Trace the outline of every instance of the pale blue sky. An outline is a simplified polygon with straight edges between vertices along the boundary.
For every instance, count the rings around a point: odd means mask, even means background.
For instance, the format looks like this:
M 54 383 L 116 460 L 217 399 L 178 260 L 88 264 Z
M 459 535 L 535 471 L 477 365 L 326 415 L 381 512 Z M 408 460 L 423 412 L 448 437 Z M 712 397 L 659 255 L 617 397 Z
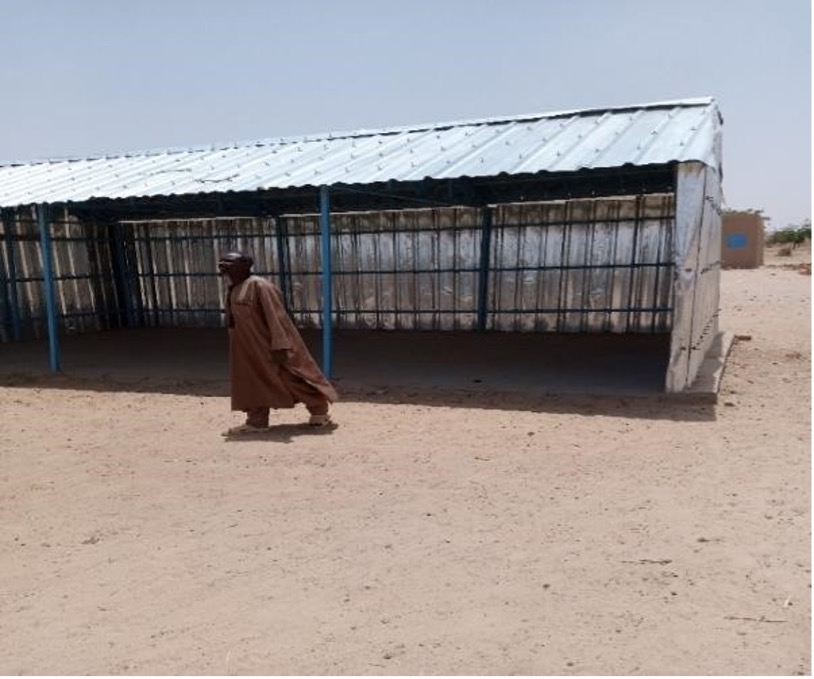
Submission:
M 0 0 L 0 161 L 86 155 L 291 135 L 708 96 L 716 97 L 724 117 L 724 193 L 730 208 L 763 208 L 776 227 L 811 217 L 811 9 L 809 0 L 346 0 Z

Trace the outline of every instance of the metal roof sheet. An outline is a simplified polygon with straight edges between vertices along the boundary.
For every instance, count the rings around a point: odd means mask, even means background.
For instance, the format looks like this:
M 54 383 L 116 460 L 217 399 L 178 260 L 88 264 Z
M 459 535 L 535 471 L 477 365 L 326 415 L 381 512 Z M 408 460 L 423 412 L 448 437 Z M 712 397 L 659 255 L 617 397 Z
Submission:
M 50 160 L 30 163 L 0 165 L 0 206 L 8 207 L 36 203 L 80 202 L 93 198 L 121 198 L 246 191 L 340 184 L 364 185 L 378 182 L 508 175 L 699 161 L 720 170 L 721 162 L 721 117 L 714 99 L 706 98 L 632 106 L 537 114 L 371 130 L 261 140 L 225 145 L 129 153 L 117 156 Z

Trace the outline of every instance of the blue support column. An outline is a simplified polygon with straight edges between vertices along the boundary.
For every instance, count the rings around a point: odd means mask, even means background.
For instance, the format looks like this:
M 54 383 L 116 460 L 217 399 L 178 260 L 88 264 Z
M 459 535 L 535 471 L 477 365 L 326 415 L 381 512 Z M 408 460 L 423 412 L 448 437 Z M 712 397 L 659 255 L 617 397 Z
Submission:
M 330 222 L 330 192 L 328 186 L 320 186 L 320 215 L 321 237 L 322 269 L 323 315 L 323 371 L 326 377 L 330 379 L 332 374 L 333 347 L 332 342 L 332 280 Z
M 2 217 L 8 266 L 7 271 L 9 314 L 13 341 L 20 341 L 22 337 L 20 315 L 19 298 L 17 288 L 17 271 L 15 249 L 15 244 L 13 236 L 14 214 L 11 210 L 3 210 Z
M 478 283 L 477 326 L 479 331 L 486 331 L 488 311 L 488 287 L 491 253 L 492 213 L 490 206 L 484 205 L 482 215 L 481 244 Z
M 60 372 L 60 353 L 57 322 L 56 295 L 53 264 L 53 257 L 48 208 L 46 204 L 39 204 L 36 209 L 42 255 L 44 296 L 45 295 L 47 326 L 49 345 L 49 360 L 51 372 Z

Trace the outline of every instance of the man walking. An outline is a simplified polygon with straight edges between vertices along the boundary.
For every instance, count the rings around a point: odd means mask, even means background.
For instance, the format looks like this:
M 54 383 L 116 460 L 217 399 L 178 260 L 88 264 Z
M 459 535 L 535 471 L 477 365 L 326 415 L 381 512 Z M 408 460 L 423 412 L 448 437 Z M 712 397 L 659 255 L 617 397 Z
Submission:
M 230 344 L 231 409 L 248 413 L 246 423 L 223 432 L 225 436 L 262 431 L 268 429 L 270 409 L 291 408 L 297 403 L 304 403 L 310 414 L 309 425 L 324 426 L 330 424 L 329 404 L 338 398 L 335 390 L 318 368 L 284 306 L 280 289 L 269 281 L 250 274 L 254 259 L 245 253 L 231 252 L 222 256 L 218 264 L 219 272 L 228 277 L 230 283 L 226 307 Z

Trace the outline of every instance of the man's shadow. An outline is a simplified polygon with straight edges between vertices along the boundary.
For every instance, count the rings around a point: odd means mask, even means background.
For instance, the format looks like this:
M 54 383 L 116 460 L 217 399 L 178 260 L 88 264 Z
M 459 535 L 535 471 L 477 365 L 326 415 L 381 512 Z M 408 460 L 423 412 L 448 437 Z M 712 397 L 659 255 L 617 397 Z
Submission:
M 334 422 L 325 426 L 315 427 L 304 423 L 302 424 L 289 424 L 271 425 L 265 431 L 232 434 L 223 436 L 225 442 L 232 443 L 264 441 L 291 444 L 294 438 L 302 436 L 329 436 L 340 426 Z

